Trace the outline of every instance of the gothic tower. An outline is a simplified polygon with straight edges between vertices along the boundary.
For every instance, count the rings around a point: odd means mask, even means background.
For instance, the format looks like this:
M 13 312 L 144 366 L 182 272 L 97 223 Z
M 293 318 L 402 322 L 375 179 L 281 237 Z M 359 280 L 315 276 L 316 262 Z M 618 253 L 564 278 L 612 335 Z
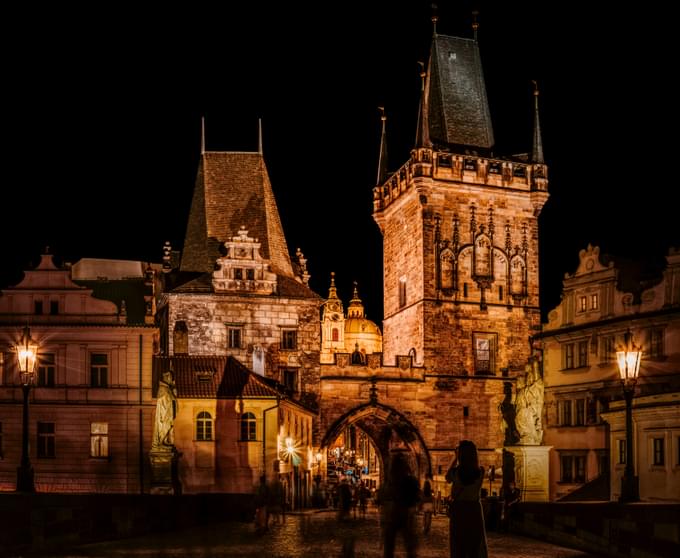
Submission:
M 382 231 L 384 252 L 384 325 L 383 338 L 384 362 L 394 363 L 396 355 L 416 354 L 430 372 L 460 375 L 506 375 L 508 370 L 522 369 L 530 353 L 529 338 L 540 326 L 538 270 L 538 216 L 547 198 L 547 168 L 544 162 L 537 112 L 531 156 L 500 158 L 493 154 L 494 139 L 477 40 L 434 34 L 427 70 L 422 73 L 423 83 L 416 143 L 410 158 L 394 173 L 379 172 L 378 184 L 374 189 L 374 218 Z M 379 169 L 386 167 L 381 159 Z

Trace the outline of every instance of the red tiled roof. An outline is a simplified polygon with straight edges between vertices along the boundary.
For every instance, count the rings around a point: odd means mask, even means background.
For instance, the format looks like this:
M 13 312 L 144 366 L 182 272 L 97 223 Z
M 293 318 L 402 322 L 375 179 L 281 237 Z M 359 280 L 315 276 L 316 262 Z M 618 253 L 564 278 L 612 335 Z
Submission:
M 178 398 L 203 398 L 207 399 L 224 398 L 260 398 L 285 397 L 285 393 L 277 389 L 274 381 L 253 373 L 232 356 L 188 356 L 160 357 L 154 357 L 154 379 L 160 378 L 164 372 L 171 371 L 178 391 Z

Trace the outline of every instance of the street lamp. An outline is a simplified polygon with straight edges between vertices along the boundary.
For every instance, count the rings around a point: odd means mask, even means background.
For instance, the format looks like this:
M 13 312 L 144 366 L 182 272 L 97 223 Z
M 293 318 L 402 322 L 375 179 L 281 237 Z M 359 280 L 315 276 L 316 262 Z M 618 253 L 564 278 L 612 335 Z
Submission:
M 621 493 L 619 501 L 624 503 L 638 501 L 639 495 L 638 477 L 634 476 L 633 455 L 632 416 L 632 403 L 640 366 L 641 354 L 640 348 L 633 343 L 631 331 L 629 329 L 624 336 L 624 346 L 617 351 L 617 360 L 625 399 L 626 419 L 626 463 L 621 485 Z
M 29 455 L 29 423 L 28 400 L 30 387 L 34 377 L 34 371 L 37 358 L 37 353 L 38 345 L 31 339 L 29 327 L 25 326 L 21 340 L 15 347 L 17 355 L 23 394 L 22 447 L 22 455 L 20 464 L 17 470 L 17 481 L 16 488 L 18 492 L 35 492 L 34 479 L 34 474 Z

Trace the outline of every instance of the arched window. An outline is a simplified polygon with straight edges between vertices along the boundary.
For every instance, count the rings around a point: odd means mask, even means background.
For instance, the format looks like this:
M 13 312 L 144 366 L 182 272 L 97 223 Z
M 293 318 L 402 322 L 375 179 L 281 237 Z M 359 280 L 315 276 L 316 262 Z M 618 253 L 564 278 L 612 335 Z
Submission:
M 333 328 L 332 331 L 332 341 L 335 342 L 339 341 L 339 331 L 337 328 Z
M 256 419 L 254 414 L 250 412 L 242 413 L 241 420 L 241 440 L 246 441 L 251 441 L 256 440 Z
M 209 412 L 203 411 L 197 414 L 196 421 L 196 440 L 201 441 L 208 441 L 213 440 L 213 420 L 211 415 Z

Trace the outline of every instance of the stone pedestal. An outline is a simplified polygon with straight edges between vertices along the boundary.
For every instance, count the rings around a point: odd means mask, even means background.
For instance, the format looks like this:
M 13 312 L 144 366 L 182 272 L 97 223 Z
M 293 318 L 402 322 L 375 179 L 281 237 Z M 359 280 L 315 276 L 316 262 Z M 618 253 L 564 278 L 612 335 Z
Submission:
M 150 451 L 151 474 L 151 494 L 169 495 L 181 493 L 181 484 L 178 477 L 178 464 L 179 454 L 174 447 L 169 449 L 153 450 Z
M 529 502 L 549 502 L 549 452 L 552 446 L 527 446 L 506 446 L 504 449 L 513 454 L 515 465 L 515 481 L 517 488 L 521 490 L 521 500 Z

